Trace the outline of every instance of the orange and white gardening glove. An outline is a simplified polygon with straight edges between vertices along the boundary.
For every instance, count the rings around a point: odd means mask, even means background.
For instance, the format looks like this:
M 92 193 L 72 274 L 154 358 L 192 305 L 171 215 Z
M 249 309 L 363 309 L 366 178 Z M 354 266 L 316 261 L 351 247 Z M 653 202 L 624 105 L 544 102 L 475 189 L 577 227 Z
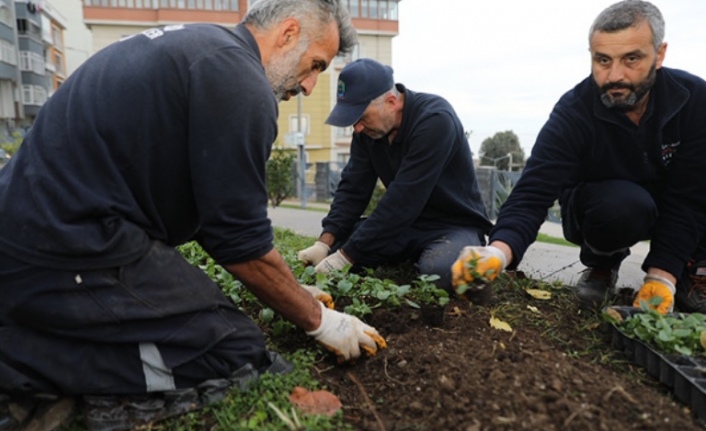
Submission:
M 466 298 L 465 293 L 470 290 L 481 290 L 485 288 L 487 283 L 495 279 L 507 266 L 507 259 L 504 253 L 496 247 L 492 246 L 467 246 L 462 249 L 458 258 L 452 266 L 451 270 L 452 274 L 452 284 L 455 291 L 461 297 Z
M 339 363 L 361 357 L 361 349 L 371 356 L 375 355 L 378 349 L 383 349 L 387 347 L 385 339 L 378 333 L 376 329 L 364 323 L 356 317 L 327 308 L 321 303 L 321 323 L 318 329 L 305 332 L 336 355 Z
M 309 293 L 313 297 L 317 300 L 324 304 L 327 308 L 332 309 L 334 308 L 334 300 L 330 294 L 315 286 L 307 285 L 302 284 L 301 287 Z
M 313 245 L 309 247 L 298 252 L 297 256 L 298 260 L 310 265 L 318 265 L 321 261 L 327 257 L 330 251 L 330 247 L 324 243 L 320 241 L 316 241 Z
M 674 284 L 664 277 L 653 275 L 645 275 L 643 283 L 634 301 L 633 306 L 637 307 L 641 307 L 643 303 L 651 309 L 654 309 L 661 314 L 665 314 L 673 311 L 674 301 L 674 297 L 676 290 Z M 650 304 L 649 301 L 656 297 L 662 298 L 660 304 L 655 306 Z
M 353 264 L 343 254 L 340 249 L 324 259 L 318 264 L 315 267 L 315 271 L 318 273 L 328 273 L 334 270 L 341 270 L 348 265 Z

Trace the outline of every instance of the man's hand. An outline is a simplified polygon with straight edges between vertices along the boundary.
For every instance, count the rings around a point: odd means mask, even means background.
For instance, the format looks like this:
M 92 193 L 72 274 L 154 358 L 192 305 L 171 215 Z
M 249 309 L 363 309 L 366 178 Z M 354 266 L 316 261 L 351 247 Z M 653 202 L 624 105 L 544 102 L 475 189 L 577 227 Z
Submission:
M 455 292 L 463 297 L 467 290 L 474 285 L 482 285 L 495 279 L 507 266 L 507 259 L 505 255 L 499 248 L 492 246 L 468 246 L 463 248 L 458 258 L 451 268 L 452 274 L 452 282 Z
M 331 295 L 325 292 L 319 288 L 315 286 L 307 285 L 301 285 L 301 287 L 309 293 L 313 297 L 325 305 L 327 308 L 332 309 L 334 308 L 334 301 Z
M 330 251 L 330 247 L 321 241 L 316 241 L 314 245 L 298 252 L 297 256 L 298 260 L 310 265 L 318 265 L 321 261 L 327 257 Z
M 676 290 L 674 284 L 669 280 L 663 277 L 655 275 L 646 275 L 643 284 L 638 293 L 634 301 L 633 306 L 637 307 L 641 307 L 643 303 L 651 309 L 654 309 L 661 314 L 670 313 L 673 309 L 674 301 L 674 297 Z M 649 302 L 654 298 L 660 298 L 661 302 L 657 305 L 654 305 Z
M 345 266 L 353 264 L 347 259 L 339 248 L 339 250 L 324 259 L 315 267 L 315 271 L 319 273 L 329 273 L 330 271 L 343 269 Z
M 364 323 L 357 318 L 350 315 L 326 308 L 321 303 L 321 324 L 317 330 L 305 332 L 337 356 L 339 363 L 358 358 L 361 354 L 361 348 L 369 355 L 374 356 L 377 352 L 378 348 L 383 349 L 387 347 L 385 339 L 378 333 L 376 329 Z

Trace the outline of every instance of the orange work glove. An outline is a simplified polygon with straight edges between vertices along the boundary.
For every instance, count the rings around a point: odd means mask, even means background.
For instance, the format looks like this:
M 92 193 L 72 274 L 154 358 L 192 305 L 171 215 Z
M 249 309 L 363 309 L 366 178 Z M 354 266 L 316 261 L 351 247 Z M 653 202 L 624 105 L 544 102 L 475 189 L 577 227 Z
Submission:
M 486 283 L 495 279 L 507 266 L 507 259 L 504 253 L 496 247 L 492 246 L 468 246 L 463 248 L 458 258 L 451 268 L 452 274 L 452 284 L 456 293 L 462 297 L 465 297 L 465 293 L 470 289 L 480 290 L 484 288 Z
M 315 286 L 307 285 L 302 284 L 301 287 L 305 289 L 309 294 L 317 300 L 323 303 L 327 308 L 332 309 L 334 308 L 334 300 L 330 294 Z
M 672 311 L 674 303 L 674 297 L 676 290 L 674 284 L 665 278 L 654 275 L 645 276 L 643 284 L 638 293 L 634 301 L 633 306 L 638 307 L 642 307 L 643 303 L 651 309 L 654 309 L 658 312 L 663 315 Z M 651 298 L 660 298 L 661 302 L 657 305 L 650 304 Z

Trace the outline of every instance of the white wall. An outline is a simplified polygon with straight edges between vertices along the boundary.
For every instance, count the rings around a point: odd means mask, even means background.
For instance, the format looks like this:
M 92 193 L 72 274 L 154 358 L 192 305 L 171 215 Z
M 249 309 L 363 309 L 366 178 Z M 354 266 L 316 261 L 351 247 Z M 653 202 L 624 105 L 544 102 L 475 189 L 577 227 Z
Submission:
M 67 72 L 68 76 L 85 61 L 93 52 L 93 39 L 91 31 L 84 25 L 83 21 L 82 4 L 81 0 L 52 0 L 51 5 L 58 10 L 67 20 L 66 29 L 64 33 L 64 53 L 66 60 Z

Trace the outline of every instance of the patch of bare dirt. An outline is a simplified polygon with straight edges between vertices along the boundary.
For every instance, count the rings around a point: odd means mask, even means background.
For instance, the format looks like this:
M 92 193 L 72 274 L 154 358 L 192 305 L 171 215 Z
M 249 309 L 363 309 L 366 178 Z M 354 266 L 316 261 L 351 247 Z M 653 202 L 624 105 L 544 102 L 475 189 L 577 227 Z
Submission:
M 445 430 L 473 431 L 556 430 L 594 431 L 651 430 L 706 430 L 685 405 L 676 400 L 667 388 L 646 374 L 644 370 L 626 360 L 612 345 L 610 327 L 595 316 L 578 310 L 566 292 L 554 292 L 554 298 L 548 301 L 533 300 L 521 287 L 495 287 L 495 295 L 489 304 L 478 306 L 456 299 L 447 305 L 444 322 L 439 326 L 430 326 L 416 309 L 377 310 L 366 320 L 386 336 L 389 348 L 352 366 L 337 366 L 332 358 L 317 364 L 318 375 L 324 386 L 340 397 L 347 423 L 362 431 Z M 492 328 L 488 322 L 493 315 L 512 325 L 512 333 Z

